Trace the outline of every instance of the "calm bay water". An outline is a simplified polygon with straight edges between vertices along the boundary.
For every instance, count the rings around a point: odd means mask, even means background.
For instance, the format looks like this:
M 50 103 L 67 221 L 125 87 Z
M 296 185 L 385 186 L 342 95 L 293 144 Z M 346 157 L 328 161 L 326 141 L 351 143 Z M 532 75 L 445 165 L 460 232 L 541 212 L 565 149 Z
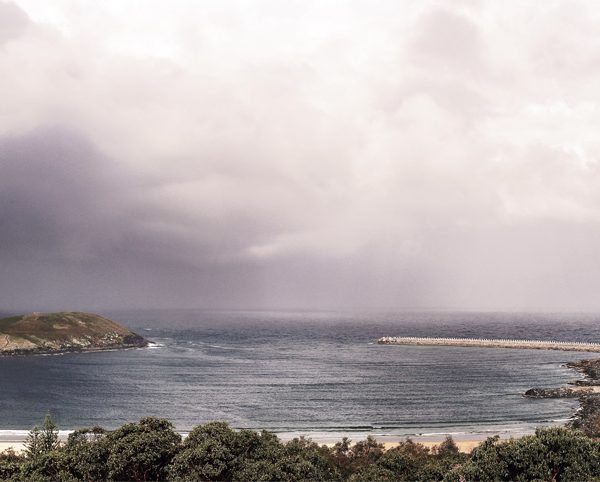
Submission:
M 571 400 L 529 400 L 521 397 L 526 388 L 557 386 L 579 377 L 562 364 L 595 355 L 571 352 L 443 347 L 380 346 L 372 342 L 382 335 L 448 336 L 599 341 L 598 315 L 580 314 L 405 313 L 383 314 L 161 311 L 157 312 L 102 312 L 155 342 L 155 346 L 147 349 L 54 356 L 0 358 L 0 430 L 24 430 L 39 422 L 49 410 L 64 430 L 97 424 L 109 428 L 150 415 L 169 418 L 182 432 L 209 420 L 224 420 L 236 427 L 263 428 L 283 432 L 371 432 L 379 434 L 411 434 L 441 432 L 493 432 L 501 429 L 517 431 L 569 417 L 578 404 Z

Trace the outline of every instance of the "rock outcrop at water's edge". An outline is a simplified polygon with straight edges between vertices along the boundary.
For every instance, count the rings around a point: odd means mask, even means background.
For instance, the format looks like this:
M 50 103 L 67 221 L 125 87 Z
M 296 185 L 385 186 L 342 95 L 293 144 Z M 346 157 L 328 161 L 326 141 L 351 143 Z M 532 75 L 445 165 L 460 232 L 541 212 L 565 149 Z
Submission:
M 47 354 L 109 350 L 143 347 L 148 346 L 148 341 L 139 335 L 113 321 L 98 315 L 79 312 L 62 312 L 58 313 L 37 313 L 0 319 L 0 356 L 9 355 Z
M 574 362 L 570 362 L 566 364 L 566 366 L 575 370 L 584 375 L 586 379 L 579 382 L 587 382 L 593 385 L 600 383 L 600 359 L 588 359 Z
M 548 388 L 534 388 L 526 391 L 524 395 L 529 398 L 579 398 L 580 407 L 568 424 L 570 427 L 580 429 L 589 436 L 596 437 L 600 436 L 600 359 L 589 359 L 566 363 L 566 366 L 575 370 L 584 375 L 584 379 L 579 380 L 569 383 L 568 387 Z
M 558 387 L 556 388 L 533 388 L 526 391 L 524 396 L 528 398 L 546 399 L 547 398 L 577 398 L 585 394 L 590 394 L 594 391 L 589 387 L 579 387 L 575 388 L 567 387 Z
M 542 388 L 533 388 L 526 391 L 524 395 L 529 398 L 575 398 L 590 395 L 600 394 L 600 359 L 594 359 L 590 360 L 583 360 L 567 363 L 566 366 L 575 370 L 584 375 L 584 379 L 568 383 L 570 386 L 564 387 Z

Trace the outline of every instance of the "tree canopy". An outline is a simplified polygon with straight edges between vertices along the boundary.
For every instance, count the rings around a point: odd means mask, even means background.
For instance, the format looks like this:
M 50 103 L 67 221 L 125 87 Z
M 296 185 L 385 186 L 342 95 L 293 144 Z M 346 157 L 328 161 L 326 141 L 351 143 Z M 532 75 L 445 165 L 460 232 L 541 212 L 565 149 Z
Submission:
M 469 455 L 460 452 L 450 437 L 432 450 L 407 438 L 388 451 L 372 437 L 353 443 L 347 437 L 329 448 L 302 437 L 282 443 L 275 434 L 266 431 L 234 430 L 224 422 L 213 422 L 196 426 L 184 440 L 170 422 L 163 419 L 148 417 L 110 431 L 98 427 L 84 428 L 71 433 L 65 443 L 59 443 L 56 425 L 48 415 L 41 428 L 34 427 L 28 437 L 26 450 L 22 455 L 10 450 L 0 453 L 0 481 L 40 482 L 107 481 L 249 481 L 448 481 L 600 481 L 600 442 L 577 430 L 557 427 L 540 429 L 533 435 L 501 442 L 497 436 L 486 439 Z

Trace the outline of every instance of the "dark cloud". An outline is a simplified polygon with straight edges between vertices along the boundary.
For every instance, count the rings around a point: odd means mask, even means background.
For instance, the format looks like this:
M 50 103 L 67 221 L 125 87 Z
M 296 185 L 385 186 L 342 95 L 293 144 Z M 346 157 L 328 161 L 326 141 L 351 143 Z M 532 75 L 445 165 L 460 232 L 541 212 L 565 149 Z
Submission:
M 0 305 L 9 308 L 213 307 L 288 308 L 600 308 L 594 289 L 600 285 L 595 252 L 600 220 L 598 125 L 600 121 L 596 56 L 600 36 L 589 18 L 595 9 L 585 2 L 539 8 L 495 2 L 462 1 L 441 9 L 438 2 L 351 2 L 343 8 L 335 2 L 260 3 L 180 2 L 169 4 L 148 0 L 142 16 L 127 2 L 108 0 L 90 5 L 73 0 L 31 1 L 0 4 L 0 69 L 3 85 L 0 94 Z M 559 28 L 566 17 L 569 29 Z
M 60 128 L 39 128 L 29 134 L 0 139 L 0 230 L 4 233 L 0 240 L 0 245 L 4 253 L 21 253 L 25 256 L 36 254 L 47 256 L 56 256 L 67 259 L 91 256 L 114 236 L 119 227 L 121 201 L 127 176 L 121 177 L 113 164 L 98 151 L 91 142 L 75 132 Z
M 2 299 L 6 305 L 25 307 L 30 303 L 34 306 L 68 307 L 70 303 L 80 306 L 157 306 L 163 303 L 174 305 L 225 305 L 229 294 L 242 300 L 254 292 L 253 281 L 218 260 L 230 252 L 231 242 L 218 243 L 218 251 L 204 243 L 187 239 L 188 233 L 170 227 L 165 219 L 176 225 L 179 220 L 170 215 L 166 206 L 157 207 L 140 198 L 138 190 L 147 186 L 142 179 L 106 157 L 87 138 L 72 130 L 54 127 L 37 129 L 25 135 L 0 139 L 0 262 L 3 266 Z M 205 227 L 197 227 L 198 232 L 213 228 L 208 221 Z

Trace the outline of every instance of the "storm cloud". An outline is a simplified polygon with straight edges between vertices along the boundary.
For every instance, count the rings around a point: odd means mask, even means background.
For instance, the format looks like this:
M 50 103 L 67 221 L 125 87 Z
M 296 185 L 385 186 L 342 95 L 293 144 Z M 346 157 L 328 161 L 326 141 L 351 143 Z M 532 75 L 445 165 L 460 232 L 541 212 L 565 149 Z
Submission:
M 93 2 L 68 0 L 0 2 L 0 307 L 6 309 L 98 309 L 138 307 L 416 309 L 599 310 L 600 171 L 598 166 L 600 114 L 600 8 L 589 2 L 497 2 L 461 1 L 441 7 L 438 2 L 357 2 L 201 1 L 147 2 L 119 1 Z

